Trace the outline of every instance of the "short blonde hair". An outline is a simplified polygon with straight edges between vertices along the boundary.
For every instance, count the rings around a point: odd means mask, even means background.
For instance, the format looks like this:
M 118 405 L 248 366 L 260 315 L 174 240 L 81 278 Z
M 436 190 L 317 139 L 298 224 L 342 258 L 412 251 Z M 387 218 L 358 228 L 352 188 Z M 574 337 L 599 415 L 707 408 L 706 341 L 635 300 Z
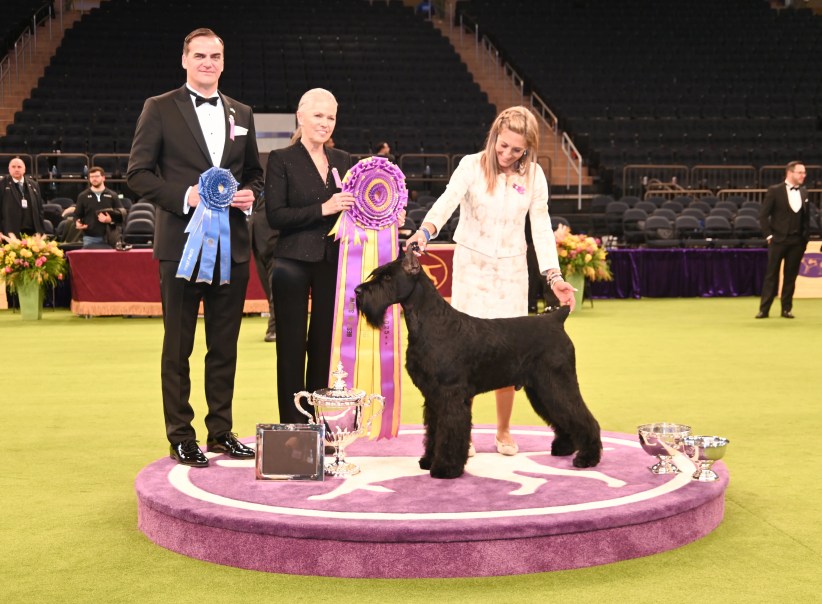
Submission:
M 331 92 L 322 88 L 315 88 L 307 91 L 303 94 L 298 104 L 297 111 L 300 111 L 301 108 L 316 97 L 326 97 L 336 104 L 337 104 L 337 100 Z
M 489 193 L 494 190 L 498 176 L 501 172 L 497 160 L 495 148 L 499 133 L 505 128 L 524 137 L 526 144 L 525 153 L 516 166 L 517 171 L 528 179 L 531 175 L 532 165 L 536 163 L 539 147 L 539 125 L 533 113 L 527 108 L 523 106 L 515 106 L 503 110 L 497 117 L 490 128 L 481 160 L 481 165 Z

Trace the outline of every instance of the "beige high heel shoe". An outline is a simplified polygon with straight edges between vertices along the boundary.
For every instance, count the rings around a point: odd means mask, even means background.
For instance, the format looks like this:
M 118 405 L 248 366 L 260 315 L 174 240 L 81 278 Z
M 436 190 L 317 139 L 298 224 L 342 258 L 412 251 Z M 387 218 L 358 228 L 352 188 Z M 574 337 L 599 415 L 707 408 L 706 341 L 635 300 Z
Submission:
M 503 443 L 495 437 L 495 442 L 497 451 L 501 454 L 507 456 L 513 456 L 517 454 L 519 449 L 516 442 L 510 443 Z

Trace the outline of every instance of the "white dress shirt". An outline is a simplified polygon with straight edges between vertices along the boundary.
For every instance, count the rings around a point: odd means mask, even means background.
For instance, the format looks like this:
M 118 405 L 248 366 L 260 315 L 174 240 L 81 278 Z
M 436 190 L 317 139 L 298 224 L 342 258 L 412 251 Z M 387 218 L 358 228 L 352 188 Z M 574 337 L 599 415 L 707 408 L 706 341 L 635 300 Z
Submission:
M 219 167 L 222 157 L 226 134 L 225 127 L 225 115 L 221 98 L 217 93 L 217 102 L 216 106 L 203 102 L 198 108 L 196 104 L 195 97 L 191 94 L 191 101 L 193 105 L 202 130 L 213 166 Z M 184 215 L 189 212 L 188 197 L 191 187 L 186 192 L 184 199 Z M 205 98 L 211 98 L 204 95 L 187 85 L 187 89 Z
M 802 207 L 802 203 L 801 192 L 798 188 L 794 190 L 792 185 L 790 183 L 786 182 L 788 197 L 789 204 L 792 210 L 796 213 L 800 211 Z

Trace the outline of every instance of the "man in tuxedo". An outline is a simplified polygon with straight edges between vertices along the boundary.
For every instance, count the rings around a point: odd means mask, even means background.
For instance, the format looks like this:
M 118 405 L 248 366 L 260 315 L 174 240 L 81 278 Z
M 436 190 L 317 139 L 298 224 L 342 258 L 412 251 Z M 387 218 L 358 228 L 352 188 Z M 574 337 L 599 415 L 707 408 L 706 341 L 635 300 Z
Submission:
M 18 235 L 45 234 L 43 199 L 38 185 L 35 180 L 25 174 L 26 166 L 22 159 L 15 157 L 8 164 L 9 175 L 0 179 L 0 233 Z
M 217 91 L 224 64 L 224 43 L 212 30 L 201 28 L 186 36 L 181 63 L 187 74 L 186 85 L 146 101 L 137 123 L 127 174 L 128 185 L 136 194 L 156 204 L 154 255 L 159 261 L 164 334 L 161 368 L 163 403 L 167 436 L 171 445 L 171 457 L 181 464 L 204 467 L 209 461 L 199 448 L 192 423 L 194 412 L 189 400 L 191 388 L 189 358 L 192 351 L 199 306 L 202 300 L 206 335 L 205 379 L 207 450 L 239 458 L 254 458 L 254 450 L 240 443 L 232 431 L 232 408 L 238 339 L 249 272 L 250 243 L 246 216 L 263 187 L 263 172 L 259 160 L 251 108 Z M 215 166 L 230 170 L 239 185 L 229 209 L 231 266 L 229 283 L 221 284 L 220 255 L 229 251 L 219 248 L 211 282 L 197 281 L 199 260 L 190 279 L 176 277 L 187 239 L 186 226 L 201 202 L 197 184 L 202 173 Z
M 759 311 L 755 318 L 759 319 L 768 318 L 771 305 L 777 294 L 779 283 L 779 269 L 783 261 L 781 304 L 781 317 L 793 319 L 792 308 L 792 300 L 795 288 L 795 283 L 809 238 L 810 214 L 807 191 L 803 185 L 806 175 L 806 168 L 801 162 L 793 161 L 786 165 L 785 182 L 769 187 L 760 210 L 760 223 L 762 231 L 768 242 L 768 261 L 762 291 Z

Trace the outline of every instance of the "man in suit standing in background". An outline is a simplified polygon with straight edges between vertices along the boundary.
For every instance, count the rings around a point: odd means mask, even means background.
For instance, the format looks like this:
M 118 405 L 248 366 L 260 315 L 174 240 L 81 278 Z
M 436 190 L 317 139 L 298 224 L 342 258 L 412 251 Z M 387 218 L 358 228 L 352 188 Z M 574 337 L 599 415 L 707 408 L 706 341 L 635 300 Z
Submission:
M 8 164 L 9 175 L 0 179 L 0 233 L 8 235 L 31 235 L 36 233 L 45 234 L 43 199 L 38 185 L 34 179 L 25 175 L 26 167 L 22 159 L 15 156 Z
M 801 162 L 793 161 L 786 165 L 785 182 L 769 187 L 760 210 L 760 223 L 762 231 L 768 242 L 768 262 L 763 284 L 759 311 L 755 318 L 759 319 L 768 318 L 771 305 L 777 294 L 779 283 L 779 269 L 784 259 L 784 267 L 782 275 L 781 308 L 781 317 L 793 319 L 792 305 L 795 283 L 809 238 L 810 226 L 809 206 L 806 189 L 803 185 L 806 175 L 806 168 Z
M 182 64 L 188 76 L 184 87 L 148 99 L 138 120 L 130 156 L 127 177 L 130 189 L 158 206 L 155 227 L 154 257 L 159 260 L 164 332 L 161 371 L 163 401 L 167 437 L 171 445 L 171 457 L 181 464 L 200 467 L 208 465 L 208 460 L 198 446 L 192 422 L 194 414 L 189 398 L 191 388 L 189 358 L 192 351 L 199 306 L 203 301 L 207 348 L 205 359 L 205 394 L 208 410 L 205 421 L 208 432 L 207 450 L 239 458 L 254 458 L 254 450 L 240 443 L 232 431 L 232 408 L 238 339 L 249 272 L 250 247 L 247 214 L 264 186 L 251 108 L 218 92 L 219 79 L 224 67 L 224 43 L 213 31 L 203 28 L 191 32 L 184 41 Z M 201 200 L 197 185 L 201 174 L 214 166 L 230 170 L 239 185 L 229 208 L 231 266 L 229 283 L 221 284 L 219 255 L 215 264 L 211 282 L 197 281 L 199 260 L 190 279 L 176 277 L 187 239 L 185 229 Z M 229 253 L 228 249 L 218 249 L 219 254 Z

